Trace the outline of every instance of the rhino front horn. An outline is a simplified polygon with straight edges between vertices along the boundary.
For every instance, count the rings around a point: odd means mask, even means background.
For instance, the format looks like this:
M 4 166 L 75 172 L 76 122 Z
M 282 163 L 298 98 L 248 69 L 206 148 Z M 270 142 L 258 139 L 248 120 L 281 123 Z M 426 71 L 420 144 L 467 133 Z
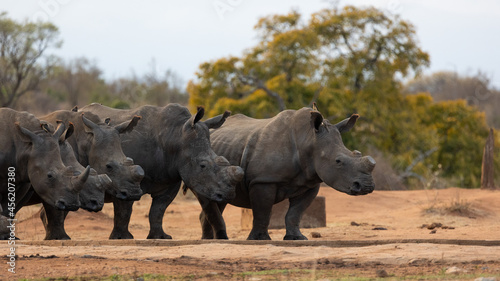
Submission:
M 87 166 L 85 170 L 79 175 L 74 177 L 74 182 L 73 180 L 75 190 L 79 192 L 80 191 L 81 191 L 90 174 L 90 170 L 91 170 L 90 166 Z

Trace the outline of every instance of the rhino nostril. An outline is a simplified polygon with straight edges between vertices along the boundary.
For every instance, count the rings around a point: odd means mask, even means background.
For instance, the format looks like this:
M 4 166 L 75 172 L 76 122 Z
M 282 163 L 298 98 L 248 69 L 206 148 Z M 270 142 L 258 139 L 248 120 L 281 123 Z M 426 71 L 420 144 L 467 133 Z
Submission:
M 223 199 L 223 198 L 222 194 L 218 193 L 216 194 L 215 195 L 215 199 L 218 201 L 222 201 Z
M 62 200 L 58 200 L 55 205 L 56 208 L 60 210 L 64 210 L 66 209 L 66 205 L 64 201 Z
M 356 192 L 359 192 L 361 189 L 361 184 L 359 182 L 355 181 L 353 184 L 353 186 L 352 190 Z
M 116 197 L 119 199 L 124 199 L 128 198 L 128 195 L 126 191 L 122 191 L 118 192 Z

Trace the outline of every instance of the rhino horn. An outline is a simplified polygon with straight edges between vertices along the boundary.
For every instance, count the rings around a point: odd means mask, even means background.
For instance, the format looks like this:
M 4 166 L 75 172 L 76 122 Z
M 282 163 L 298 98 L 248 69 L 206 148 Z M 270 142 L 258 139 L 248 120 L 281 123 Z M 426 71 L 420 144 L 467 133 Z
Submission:
M 189 121 L 190 124 L 193 129 L 195 125 L 195 124 L 200 121 L 203 117 L 204 115 L 204 111 L 205 111 L 203 107 L 202 106 L 198 106 L 197 109 L 197 113 L 190 118 Z
M 376 163 L 376 161 L 370 156 L 367 156 L 363 157 L 363 161 L 362 159 L 365 168 L 368 172 L 372 172 L 374 170 Z
M 85 126 L 93 132 L 100 129 L 99 126 L 92 121 L 85 117 L 83 113 L 82 114 L 82 120 Z
M 226 111 L 221 115 L 219 115 L 209 119 L 203 122 L 207 125 L 207 127 L 210 129 L 216 129 L 222 126 L 226 120 L 231 114 L 231 112 L 230 111 Z
M 99 175 L 98 176 L 98 177 L 103 187 L 107 187 L 107 186 L 111 185 L 112 181 L 109 177 L 109 176 L 105 174 L 101 174 Z
M 131 121 L 126 121 L 122 123 L 117 125 L 114 127 L 120 134 L 124 133 L 131 132 L 138 123 L 139 121 L 142 117 L 136 115 L 135 117 L 134 115 Z M 109 121 L 108 122 L 109 124 Z
M 42 140 L 39 136 L 27 129 L 21 126 L 20 126 L 19 122 L 16 122 L 15 125 L 16 129 L 23 140 L 23 141 L 27 142 L 40 143 Z
M 80 175 L 76 176 L 73 177 L 73 181 L 75 190 L 79 192 L 80 191 L 83 189 L 84 185 L 84 184 L 87 180 L 90 174 L 90 166 L 88 165 L 85 169 Z

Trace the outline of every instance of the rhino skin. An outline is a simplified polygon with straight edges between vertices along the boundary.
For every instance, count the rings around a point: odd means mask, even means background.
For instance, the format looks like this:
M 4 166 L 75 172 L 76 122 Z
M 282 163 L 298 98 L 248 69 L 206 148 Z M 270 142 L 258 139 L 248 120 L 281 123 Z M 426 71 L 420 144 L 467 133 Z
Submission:
M 93 212 L 97 212 L 103 209 L 104 203 L 105 191 L 113 181 L 105 174 L 97 174 L 96 170 L 83 167 L 77 160 L 71 145 L 66 140 L 74 133 L 74 125 L 70 122 L 68 128 L 59 139 L 59 145 L 63 162 L 67 166 L 73 166 L 78 173 L 85 173 L 89 169 L 89 176 L 82 189 L 79 194 L 80 204 L 80 208 Z M 69 240 L 70 238 L 64 228 L 64 221 L 68 213 L 67 211 L 61 211 L 45 203 L 35 194 L 30 200 L 30 204 L 34 204 L 43 203 L 40 215 L 46 232 L 45 240 Z
M 361 152 L 347 150 L 342 141 L 341 134 L 353 127 L 359 115 L 354 115 L 334 125 L 330 124 L 318 111 L 310 108 L 303 108 L 299 110 L 286 110 L 269 119 L 255 119 L 239 114 L 228 118 L 224 125 L 211 133 L 212 145 L 216 153 L 226 157 L 232 165 L 239 165 L 244 169 L 245 177 L 236 187 L 236 197 L 228 203 L 243 208 L 251 208 L 253 213 L 253 227 L 247 240 L 270 240 L 268 228 L 273 204 L 288 199 L 290 206 L 285 218 L 286 228 L 285 240 L 308 240 L 300 231 L 299 224 L 303 213 L 317 195 L 321 183 L 323 182 L 341 192 L 351 195 L 362 195 L 370 193 L 375 189 L 371 173 L 375 166 L 375 160 L 369 156 L 362 157 Z M 198 199 L 203 207 L 200 219 L 202 226 L 202 239 L 228 239 L 222 214 L 227 203 L 216 203 L 198 195 Z
M 38 118 L 54 125 L 60 120 L 74 124 L 74 129 L 73 136 L 66 141 L 70 144 L 79 163 L 84 166 L 89 165 L 100 174 L 105 174 L 111 179 L 111 183 L 107 184 L 105 190 L 106 196 L 105 201 L 110 202 L 115 199 L 122 200 L 139 200 L 142 194 L 140 183 L 144 175 L 143 169 L 139 166 L 134 164 L 130 158 L 126 157 L 122 149 L 120 141 L 120 135 L 131 133 L 141 117 L 134 116 L 114 126 L 110 126 L 108 123 L 102 122 L 98 116 L 88 112 L 77 112 L 64 110 L 60 110 Z
M 172 237 L 164 232 L 162 225 L 163 217 L 166 209 L 178 193 L 182 181 L 198 194 L 202 194 L 207 198 L 216 201 L 231 200 L 234 196 L 234 185 L 242 179 L 244 173 L 240 167 L 230 166 L 226 159 L 215 154 L 211 147 L 209 129 L 221 126 L 230 113 L 228 112 L 204 121 L 200 121 L 204 114 L 204 109 L 199 107 L 196 114 L 192 115 L 186 107 L 176 104 L 169 104 L 164 107 L 144 106 L 129 110 L 122 110 L 114 109 L 98 104 L 91 104 L 81 109 L 93 113 L 102 118 L 110 118 L 112 122 L 121 122 L 135 115 L 140 115 L 143 119 L 133 133 L 121 136 L 123 149 L 126 155 L 133 158 L 135 162 L 142 166 L 145 172 L 145 176 L 141 184 L 143 192 L 151 194 L 152 202 L 149 214 L 150 230 L 147 239 L 171 239 Z M 133 238 L 128 229 L 133 204 L 126 202 L 114 202 L 114 228 L 110 238 L 115 239 Z
M 41 129 L 43 124 L 34 116 L 26 112 L 20 112 L 7 108 L 0 108 L 0 119 L 2 123 L 0 127 L 0 169 L 5 172 L 0 173 L 0 202 L 3 216 L 8 217 L 10 212 L 8 208 L 8 168 L 15 167 L 15 182 L 9 181 L 15 184 L 15 194 L 16 212 L 26 204 L 35 192 L 47 205 L 62 210 L 73 211 L 78 209 L 80 204 L 78 195 L 88 177 L 89 172 L 75 175 L 76 171 L 71 167 L 65 166 L 62 161 L 58 141 L 66 127 L 64 123 L 58 125 L 57 130 L 53 133 Z M 5 239 L 9 236 L 7 229 L 0 229 L 1 238 Z

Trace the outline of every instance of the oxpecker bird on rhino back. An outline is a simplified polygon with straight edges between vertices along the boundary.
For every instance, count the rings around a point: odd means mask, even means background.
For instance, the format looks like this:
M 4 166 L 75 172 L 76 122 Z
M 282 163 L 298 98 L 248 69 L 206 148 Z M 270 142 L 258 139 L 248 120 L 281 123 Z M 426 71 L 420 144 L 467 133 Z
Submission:
M 323 182 L 337 190 L 350 195 L 362 195 L 370 193 L 375 189 L 371 173 L 375 166 L 375 160 L 369 156 L 363 157 L 359 151 L 350 151 L 344 145 L 340 135 L 353 127 L 359 115 L 354 115 L 336 124 L 331 124 L 315 109 L 303 108 L 299 110 L 286 110 L 269 119 L 255 119 L 240 115 L 230 116 L 222 127 L 211 132 L 212 145 L 216 153 L 227 158 L 232 165 L 240 165 L 245 171 L 245 179 L 236 186 L 236 196 L 229 204 L 245 208 L 251 208 L 253 212 L 253 227 L 247 239 L 256 240 L 269 240 L 268 228 L 273 204 L 288 199 L 290 204 L 285 218 L 286 230 L 285 240 L 307 240 L 300 232 L 299 225 L 302 215 L 318 193 L 320 184 Z M 206 202 L 199 220 L 202 224 L 203 238 L 208 239 L 212 238 L 227 239 L 224 221 L 221 214 L 226 203 L 207 203 L 205 198 L 198 196 L 199 200 Z
M 8 216 L 11 211 L 8 207 L 9 199 L 9 181 L 15 188 L 15 213 L 30 199 L 34 191 L 47 204 L 58 209 L 71 211 L 79 209 L 79 193 L 88 177 L 90 168 L 87 168 L 85 173 L 79 174 L 71 167 L 65 166 L 62 161 L 58 143 L 59 138 L 65 130 L 65 123 L 59 124 L 54 133 L 43 130 L 42 123 L 34 116 L 26 112 L 19 112 L 6 108 L 0 108 L 0 119 L 2 123 L 0 127 L 0 168 L 3 172 L 12 170 L 13 180 L 9 180 L 8 173 L 0 173 L 2 216 Z M 0 232 L 4 232 L 3 228 Z
M 211 147 L 209 129 L 221 127 L 230 112 L 202 121 L 205 109 L 199 108 L 193 116 L 186 107 L 176 104 L 170 104 L 164 107 L 144 106 L 130 110 L 122 110 L 114 109 L 98 104 L 91 104 L 81 109 L 96 114 L 102 118 L 109 118 L 114 122 L 120 122 L 135 115 L 140 115 L 143 119 L 133 133 L 121 136 L 122 144 L 125 154 L 133 158 L 136 163 L 142 166 L 145 172 L 145 176 L 141 184 L 144 193 L 150 193 L 153 199 L 149 214 L 150 228 L 148 239 L 171 239 L 171 236 L 165 233 L 162 226 L 163 217 L 166 209 L 178 193 L 181 182 L 198 194 L 215 201 L 231 200 L 234 196 L 234 185 L 242 179 L 243 173 L 241 168 L 230 165 L 226 159 L 215 154 Z M 116 224 L 111 238 L 133 238 L 132 234 L 127 230 L 133 205 L 123 201 L 118 207 L 115 203 L 115 219 L 119 213 L 121 222 Z

